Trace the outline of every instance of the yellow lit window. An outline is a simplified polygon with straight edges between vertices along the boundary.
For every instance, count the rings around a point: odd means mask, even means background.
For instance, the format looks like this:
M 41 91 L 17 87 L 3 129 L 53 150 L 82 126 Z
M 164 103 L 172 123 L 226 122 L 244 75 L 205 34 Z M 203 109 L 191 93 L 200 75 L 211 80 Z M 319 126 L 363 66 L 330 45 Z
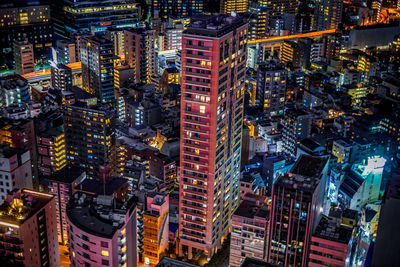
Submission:
M 205 106 L 200 106 L 200 113 L 205 113 Z
M 126 231 L 126 228 L 124 228 L 121 232 L 122 235 L 125 235 Z
M 101 252 L 102 257 L 103 256 L 108 257 L 109 255 L 109 251 L 103 250 Z

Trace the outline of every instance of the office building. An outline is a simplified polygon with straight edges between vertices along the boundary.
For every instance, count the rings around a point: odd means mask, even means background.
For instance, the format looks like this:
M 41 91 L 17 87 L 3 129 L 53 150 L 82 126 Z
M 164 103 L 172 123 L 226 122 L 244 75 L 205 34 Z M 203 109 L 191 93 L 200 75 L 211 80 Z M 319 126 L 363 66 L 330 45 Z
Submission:
M 308 265 L 310 267 L 333 266 L 348 266 L 350 261 L 350 253 L 351 255 L 353 232 L 354 228 L 341 225 L 341 218 L 327 216 L 323 215 L 311 238 L 311 242 Z
M 301 1 L 295 0 L 272 0 L 268 1 L 260 0 L 261 1 L 258 1 L 263 3 L 267 2 L 267 6 L 269 7 L 271 16 L 279 16 L 285 14 L 296 14 L 299 8 L 300 3 L 299 2 Z
M 181 49 L 182 47 L 182 33 L 184 29 L 183 24 L 179 24 L 173 28 L 167 28 L 164 32 L 164 41 L 163 46 L 164 44 L 164 50 L 168 50 Z
M 72 70 L 68 67 L 67 66 L 60 63 L 50 62 L 51 68 L 51 84 L 53 88 L 55 88 L 59 89 L 63 91 L 70 91 L 72 88 Z
M 341 35 L 337 33 L 331 33 L 329 34 L 324 34 L 322 38 L 324 43 L 325 50 L 324 55 L 324 57 L 328 59 L 336 58 L 339 56 L 340 48 L 341 50 L 341 45 L 340 38 L 341 40 Z
M 283 125 L 284 127 L 282 133 L 282 150 L 285 154 L 289 155 L 294 156 L 296 155 L 297 147 L 301 140 L 309 136 L 311 129 L 311 119 L 310 115 L 305 112 L 301 110 L 295 109 L 289 109 L 285 111 Z
M 107 29 L 105 32 L 105 38 L 113 43 L 113 47 L 114 53 L 115 56 L 119 57 L 120 60 L 125 60 L 125 50 L 124 33 L 124 29 L 112 27 Z
M 337 29 L 339 24 L 342 23 L 342 18 L 343 0 L 336 0 L 332 1 L 326 0 L 318 0 L 315 2 L 314 17 L 314 21 L 313 30 L 318 31 L 326 30 L 331 29 Z
M 79 166 L 85 170 L 89 178 L 98 179 L 107 179 L 115 170 L 115 131 L 115 115 L 112 109 L 106 104 L 96 104 L 90 105 L 84 102 L 77 102 L 64 108 L 64 122 L 67 153 L 67 160 L 74 165 Z
M 38 188 L 39 184 L 38 169 L 37 161 L 38 155 L 36 145 L 36 138 L 34 125 L 33 120 L 17 119 L 19 120 L 8 119 L 2 118 L 0 121 L 0 144 L 7 143 L 13 148 L 18 148 L 23 149 L 29 151 L 32 167 L 32 180 L 33 188 Z
M 65 137 L 64 132 L 60 131 L 56 129 L 48 129 L 44 131 L 37 134 L 36 138 L 37 142 L 38 154 L 38 165 L 40 174 L 47 176 L 52 174 L 60 170 L 65 167 L 67 163 Z
M 264 157 L 263 161 L 263 165 L 262 176 L 267 182 L 268 193 L 269 195 L 272 189 L 272 186 L 279 177 L 281 175 L 288 173 L 293 166 L 295 161 L 290 158 L 291 157 L 288 158 L 281 155 L 280 155 L 269 154 Z
M 67 220 L 69 227 L 69 234 L 68 241 L 71 266 L 96 266 L 94 265 L 116 267 L 120 266 L 137 267 L 137 239 L 136 216 L 136 203 L 132 197 L 127 201 L 122 201 L 110 196 L 104 196 L 100 195 L 96 197 L 80 192 L 76 192 L 70 199 L 67 205 Z
M 220 10 L 222 14 L 231 14 L 231 12 L 241 13 L 245 13 L 248 12 L 249 4 L 249 0 L 221 0 L 221 8 Z
M 149 156 L 149 173 L 150 175 L 158 178 L 164 182 L 161 189 L 162 191 L 171 192 L 174 188 L 175 184 L 177 181 L 177 166 L 176 161 L 169 157 L 160 153 Z
M 7 266 L 60 266 L 59 249 L 57 239 L 56 212 L 55 201 L 53 195 L 27 189 L 22 189 L 6 196 L 5 202 L 0 207 L 0 249 L 2 265 Z
M 33 45 L 26 40 L 20 41 L 16 39 L 13 44 L 13 50 L 14 56 L 15 66 L 14 66 L 16 74 L 23 75 L 34 71 L 35 67 L 35 61 L 34 56 Z
M 104 36 L 85 36 L 80 39 L 80 57 L 82 64 L 82 88 L 87 92 L 97 97 L 101 102 L 108 103 L 115 101 L 114 92 L 114 60 L 113 43 L 110 41 L 105 39 Z
M 400 7 L 400 1 L 398 0 L 383 0 L 382 2 L 382 6 L 386 8 L 390 8 L 397 9 Z
M 73 194 L 74 190 L 86 177 L 86 173 L 77 167 L 71 166 L 66 166 L 66 167 L 48 176 L 43 176 L 43 184 L 48 186 L 48 192 L 54 195 L 56 203 L 56 210 L 58 241 L 61 244 L 68 245 L 68 227 L 66 211 L 67 204 L 70 198 Z
M 182 77 L 181 110 L 180 169 L 180 195 L 179 212 L 181 224 L 179 226 L 179 249 L 180 255 L 187 255 L 190 259 L 203 252 L 210 259 L 221 244 L 229 228 L 232 215 L 238 204 L 238 191 L 240 171 L 244 92 L 247 50 L 247 26 L 243 18 L 233 15 L 204 15 L 193 18 L 189 27 L 183 34 L 182 41 Z
M 143 251 L 145 265 L 154 266 L 158 264 L 161 259 L 160 257 L 168 248 L 169 220 L 169 196 L 162 193 L 150 192 L 146 198 L 146 205 L 145 210 L 143 214 L 143 245 L 144 253 Z
M 55 46 L 56 58 L 52 58 L 58 63 L 64 64 L 64 65 L 76 62 L 77 60 L 76 49 L 76 45 L 74 42 L 70 42 L 65 40 L 57 40 L 55 44 Z
M 400 60 L 400 34 L 399 34 L 395 36 L 392 42 L 392 46 L 391 44 L 390 49 L 392 51 L 393 57 L 392 55 L 392 60 Z
M 130 68 L 134 69 L 133 81 L 136 83 L 149 83 L 151 76 L 156 73 L 156 68 L 155 43 L 155 34 L 153 30 L 139 29 L 130 28 L 124 30 L 125 58 L 126 61 Z
M 261 5 L 257 5 L 254 7 L 250 7 L 249 12 L 248 40 L 253 40 L 260 39 L 266 37 L 268 24 L 268 8 Z
M 386 161 L 387 160 L 379 156 L 374 156 L 362 161 L 366 163 L 353 164 L 343 177 L 339 187 L 338 198 L 338 202 L 344 207 L 360 211 L 364 206 L 365 204 L 380 200 L 379 199 L 382 193 L 381 189 L 383 172 Z
M 247 257 L 252 259 L 265 260 L 266 256 L 266 245 L 268 238 L 268 229 L 269 211 L 267 205 L 264 201 L 264 198 L 259 198 L 253 195 L 246 195 L 243 201 L 242 201 L 232 217 L 232 226 L 229 261 L 229 266 L 234 267 L 240 267 L 241 265 Z
M 129 27 L 137 27 L 139 24 L 139 19 L 141 14 L 139 4 L 131 0 L 127 1 L 119 0 L 114 0 L 111 6 L 109 2 L 100 2 L 92 1 L 88 2 L 84 0 L 77 0 L 72 2 L 67 0 L 63 0 L 60 2 L 56 2 L 52 3 L 52 17 L 54 25 L 54 32 L 57 37 L 61 39 L 71 39 L 71 36 L 74 32 L 81 31 L 104 32 L 108 27 L 116 27 L 120 28 Z
M 311 241 L 311 236 L 319 221 L 322 213 L 326 187 L 327 159 L 309 156 L 302 154 L 290 172 L 278 178 L 272 189 L 272 197 L 270 217 L 270 223 L 269 242 L 267 250 L 268 254 L 268 262 L 284 266 L 308 266 L 308 258 Z
M 163 108 L 159 104 L 151 101 L 146 101 L 144 100 L 140 102 L 132 101 L 132 99 L 128 99 L 125 103 L 125 116 L 126 120 L 131 127 L 144 125 L 145 126 L 151 126 L 161 122 L 162 118 L 161 113 Z
M 287 84 L 287 71 L 277 62 L 272 60 L 260 65 L 257 71 L 257 97 L 265 115 L 268 117 L 280 116 L 279 115 L 283 116 L 284 112 L 285 102 L 285 97 Z
M 11 148 L 8 143 L 3 143 L 5 144 L 0 145 L 0 160 L 1 164 L 0 169 L 0 202 L 2 202 L 5 196 L 15 189 L 24 188 L 32 188 L 32 172 L 31 161 L 29 151 L 25 150 L 21 148 Z
M 187 18 L 203 13 L 204 5 L 205 0 L 184 0 L 180 1 L 170 0 L 151 0 L 151 10 L 152 18 L 157 19 L 161 19 L 162 21 L 166 21 L 170 18 Z
M 29 91 L 29 84 L 26 79 L 19 75 L 9 75 L 7 76 L 0 77 L 0 108 L 4 108 L 16 104 L 27 104 L 31 98 Z
M 163 93 L 163 94 L 167 94 L 169 91 L 169 85 L 173 84 L 178 85 L 181 83 L 181 74 L 179 70 L 175 67 L 171 67 L 171 68 L 165 68 L 161 76 L 159 86 L 159 91 Z
M 0 16 L 2 20 L 0 23 L 0 48 L 4 52 L 13 50 L 13 42 L 16 40 L 21 40 L 26 38 L 27 40 L 33 47 L 36 57 L 47 54 L 53 44 L 53 28 L 51 23 L 50 6 L 44 3 L 48 1 L 39 0 L 37 1 L 7 1 L 9 2 L 2 1 L 2 5 L 0 8 Z
M 300 67 L 301 65 L 301 52 L 302 52 L 301 48 L 299 44 L 293 41 L 292 41 L 287 40 L 282 43 L 281 50 L 281 63 L 291 63 L 293 67 Z

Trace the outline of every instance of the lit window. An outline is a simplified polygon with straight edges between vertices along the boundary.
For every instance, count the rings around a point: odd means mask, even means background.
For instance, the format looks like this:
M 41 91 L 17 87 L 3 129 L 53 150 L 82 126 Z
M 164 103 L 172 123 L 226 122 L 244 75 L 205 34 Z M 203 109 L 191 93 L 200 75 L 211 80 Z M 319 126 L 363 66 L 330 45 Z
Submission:
M 200 113 L 205 113 L 205 106 L 200 106 Z
M 103 250 L 101 252 L 102 257 L 103 256 L 108 257 L 109 255 L 109 251 Z

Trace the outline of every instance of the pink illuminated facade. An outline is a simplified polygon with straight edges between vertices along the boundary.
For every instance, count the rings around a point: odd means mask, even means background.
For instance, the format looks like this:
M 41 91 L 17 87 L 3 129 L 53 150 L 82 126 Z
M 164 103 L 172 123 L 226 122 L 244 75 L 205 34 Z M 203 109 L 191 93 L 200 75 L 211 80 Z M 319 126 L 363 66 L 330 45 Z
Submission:
M 136 219 L 136 205 L 133 199 L 123 202 L 108 196 L 100 196 L 94 197 L 80 192 L 76 192 L 68 203 L 67 210 L 67 219 L 69 227 L 69 246 L 71 266 L 88 266 L 137 267 L 137 242 Z
M 67 166 L 61 170 L 56 172 L 52 175 L 45 178 L 48 185 L 49 192 L 55 196 L 56 204 L 57 227 L 58 235 L 58 242 L 62 244 L 67 244 L 68 240 L 68 227 L 66 209 L 67 204 L 69 200 L 73 193 L 74 188 L 82 182 L 86 177 L 86 173 L 79 168 L 72 166 Z
M 179 254 L 192 258 L 204 253 L 209 259 L 221 244 L 225 235 L 228 233 L 232 215 L 238 205 L 243 113 L 244 91 L 247 50 L 247 25 L 242 18 L 234 15 L 203 15 L 192 18 L 191 24 L 183 34 L 182 41 L 182 73 L 180 157 L 179 249 Z
M 341 218 L 338 218 L 323 216 L 320 221 L 311 239 L 311 243 L 308 264 L 309 267 L 337 266 L 350 266 L 350 256 L 353 232 L 353 227 L 341 225 Z
M 270 226 L 269 241 L 267 251 L 268 262 L 284 266 L 306 267 L 308 263 L 307 259 L 310 247 L 311 239 L 312 234 L 318 223 L 322 213 L 325 188 L 326 184 L 327 158 L 314 157 L 302 154 L 289 173 L 279 177 L 273 186 L 271 198 Z
M 6 196 L 5 202 L 0 208 L 0 252 L 1 266 L 28 266 L 32 267 L 53 266 L 60 266 L 59 249 L 57 239 L 57 233 L 55 203 L 53 195 L 27 189 L 22 189 Z

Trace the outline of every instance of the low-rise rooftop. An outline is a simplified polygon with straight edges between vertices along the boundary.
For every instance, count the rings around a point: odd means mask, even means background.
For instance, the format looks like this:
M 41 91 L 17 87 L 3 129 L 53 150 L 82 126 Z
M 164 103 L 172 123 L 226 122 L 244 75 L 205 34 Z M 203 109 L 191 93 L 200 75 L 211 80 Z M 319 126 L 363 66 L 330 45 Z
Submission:
M 235 29 L 245 25 L 245 21 L 244 21 L 243 17 L 237 15 L 234 13 L 230 15 L 221 15 L 223 14 L 215 15 L 204 15 L 204 14 L 192 17 L 190 25 L 189 24 L 188 29 L 183 32 L 185 34 L 192 34 L 205 36 L 212 37 L 221 37 Z
M 353 228 L 348 227 L 340 225 L 340 219 L 326 216 L 322 216 L 320 221 L 313 235 L 315 237 L 316 237 L 336 242 L 346 244 L 348 244 L 352 236 L 353 230 Z
M 105 238 L 112 238 L 117 230 L 123 227 L 125 217 L 130 215 L 136 204 L 135 200 L 133 197 L 127 201 L 121 201 L 110 196 L 101 195 L 96 197 L 80 192 L 76 192 L 67 204 L 67 215 L 70 222 L 80 229 L 87 233 Z
M 276 183 L 277 186 L 292 187 L 296 189 L 313 192 L 318 185 L 320 181 L 321 175 L 326 165 L 328 160 L 327 158 L 315 157 L 303 154 L 302 154 L 295 164 L 292 169 L 289 173 L 279 177 Z
M 7 195 L 5 201 L 0 207 L 0 222 L 7 223 L 15 225 L 21 225 L 32 216 L 33 216 L 41 209 L 49 203 L 54 197 L 53 195 L 32 190 L 28 189 L 20 189 L 22 190 L 15 191 L 11 194 Z

